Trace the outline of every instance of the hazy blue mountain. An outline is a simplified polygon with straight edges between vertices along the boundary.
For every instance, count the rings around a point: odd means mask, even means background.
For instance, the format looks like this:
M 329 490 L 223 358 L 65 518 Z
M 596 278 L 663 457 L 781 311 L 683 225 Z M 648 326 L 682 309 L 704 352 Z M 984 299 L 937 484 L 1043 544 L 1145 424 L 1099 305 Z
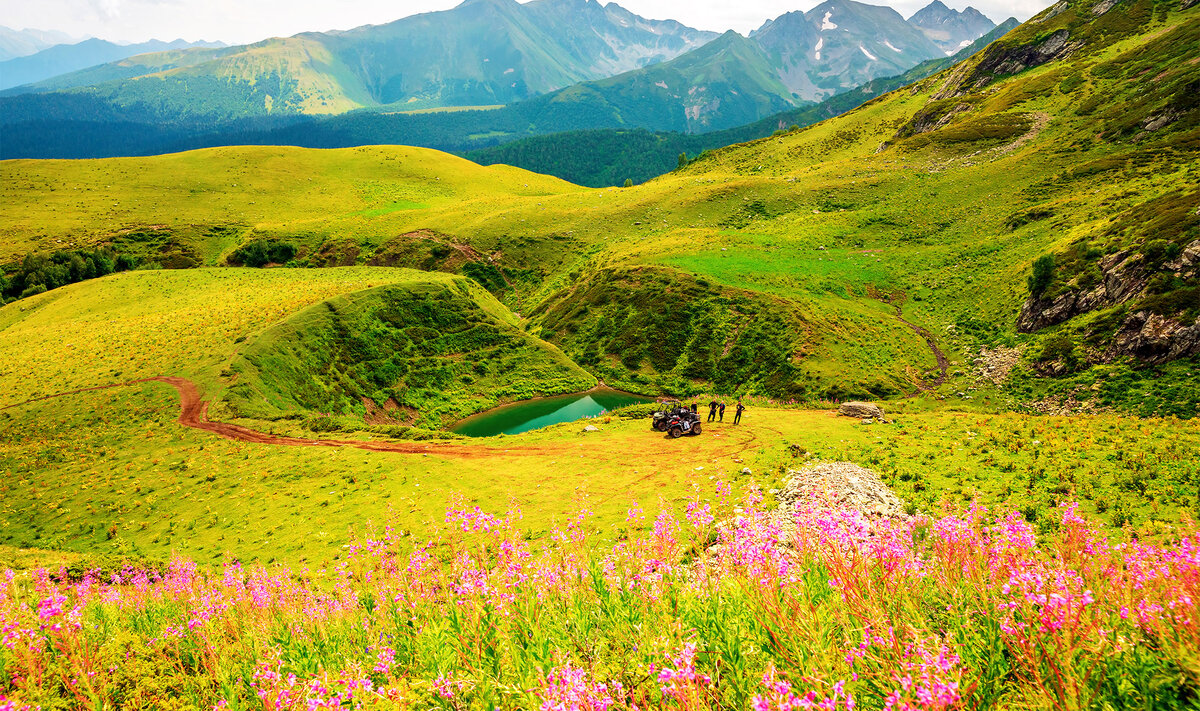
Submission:
M 154 40 L 136 44 L 122 45 L 93 38 L 73 44 L 58 44 L 41 50 L 27 56 L 21 56 L 0 62 L 0 90 L 29 84 L 94 66 L 112 62 L 136 55 L 197 47 L 223 47 L 223 43 L 189 42 L 179 39 L 169 42 Z
M 869 92 L 875 79 L 901 76 L 923 62 L 947 60 L 942 50 L 892 9 L 845 0 L 828 0 L 807 13 L 791 12 L 766 23 L 748 38 L 731 31 L 715 38 L 670 21 L 647 21 L 613 4 L 602 6 L 593 0 L 536 0 L 522 6 L 513 0 L 471 0 L 451 10 L 418 15 L 392 23 L 341 32 L 304 34 L 240 47 L 184 50 L 140 55 L 5 92 L 0 108 L 7 157 L 76 157 L 163 152 L 197 146 L 248 143 L 326 147 L 380 143 L 406 144 L 464 151 L 557 132 L 629 129 L 696 134 L 748 125 L 785 112 L 800 112 L 800 122 L 862 103 L 857 94 L 806 114 L 807 107 L 852 90 Z M 476 109 L 428 114 L 420 111 L 444 105 Z M 624 69 L 628 71 L 580 82 L 577 77 Z
M 0 25 L 0 61 L 18 57 L 31 55 L 43 49 L 59 44 L 65 44 L 80 41 L 62 32 L 33 29 L 16 30 Z
M 958 12 L 948 7 L 939 0 L 934 0 L 909 18 L 908 22 L 922 30 L 926 36 L 948 55 L 954 54 L 991 30 L 996 24 L 972 6 Z
M 718 34 L 691 29 L 676 22 L 646 20 L 614 4 L 602 6 L 593 0 L 538 0 L 522 5 L 513 0 L 469 0 L 450 10 L 424 13 L 385 24 L 327 33 L 305 33 L 222 50 L 145 55 L 59 77 L 28 87 L 36 91 L 83 89 L 119 107 L 152 107 L 165 117 L 211 121 L 284 114 L 335 114 L 366 107 L 391 106 L 397 110 L 505 104 L 678 56 L 715 38 Z

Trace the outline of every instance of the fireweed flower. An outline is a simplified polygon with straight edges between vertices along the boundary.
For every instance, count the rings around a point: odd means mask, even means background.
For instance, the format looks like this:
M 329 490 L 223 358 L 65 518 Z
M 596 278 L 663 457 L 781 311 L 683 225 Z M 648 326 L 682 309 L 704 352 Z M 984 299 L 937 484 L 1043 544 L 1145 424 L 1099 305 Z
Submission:
M 625 708 L 624 691 L 620 683 L 609 684 L 593 682 L 584 669 L 565 666 L 553 669 L 542 679 L 536 695 L 541 704 L 542 711 L 605 711 L 619 702 Z
M 1004 658 L 1012 670 L 1003 691 L 1050 706 L 1056 683 L 1075 689 L 1099 688 L 1096 674 L 1137 674 L 1124 655 L 1132 649 L 1152 673 L 1200 656 L 1200 535 L 1191 531 L 1170 542 L 1110 543 L 1103 530 L 1064 505 L 1058 530 L 1040 537 L 1021 515 L 972 506 L 955 515 L 873 518 L 816 499 L 797 502 L 786 514 L 757 507 L 755 490 L 731 514 L 717 502 L 691 501 L 682 518 L 663 508 L 650 528 L 608 545 L 589 538 L 589 512 L 567 519 L 552 541 L 532 539 L 515 526 L 519 511 L 500 518 L 457 502 L 428 541 L 416 543 L 387 529 L 368 531 L 347 546 L 346 560 L 317 573 L 227 562 L 219 571 L 174 558 L 161 574 L 132 568 L 70 580 L 63 571 L 4 572 L 0 580 L 0 664 L 12 682 L 1 686 L 13 710 L 87 683 L 90 694 L 123 687 L 125 669 L 189 669 L 189 675 L 146 685 L 196 683 L 171 692 L 205 699 L 208 705 L 281 709 L 370 707 L 406 699 L 423 688 L 448 705 L 466 707 L 522 695 L 545 709 L 623 709 L 634 705 L 709 708 L 728 702 L 730 674 L 745 675 L 742 703 L 757 709 L 837 708 L 938 709 L 992 703 L 980 697 L 979 647 Z M 101 653 L 103 628 L 127 643 Z M 50 669 L 76 669 L 63 684 Z M 803 666 L 798 650 L 820 661 Z

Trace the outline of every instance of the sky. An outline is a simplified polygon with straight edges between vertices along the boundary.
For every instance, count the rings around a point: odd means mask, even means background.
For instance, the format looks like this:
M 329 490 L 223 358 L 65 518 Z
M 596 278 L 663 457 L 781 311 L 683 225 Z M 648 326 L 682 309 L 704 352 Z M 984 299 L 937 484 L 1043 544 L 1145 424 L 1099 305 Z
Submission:
M 15 29 L 31 28 L 63 31 L 75 37 L 92 36 L 118 42 L 139 42 L 154 38 L 166 41 L 175 39 L 221 41 L 231 44 L 242 44 L 276 36 L 289 36 L 301 32 L 351 28 L 367 24 L 382 24 L 416 13 L 447 9 L 459 4 L 462 0 L 0 0 L 0 24 Z M 747 34 L 767 20 L 793 10 L 809 10 L 821 0 L 621 0 L 617 3 L 634 13 L 653 19 L 674 19 L 698 29 L 721 31 L 732 29 Z M 971 5 L 998 23 L 1011 16 L 1023 21 L 1050 4 L 1051 0 L 942 0 L 946 5 L 959 10 Z M 890 5 L 907 18 L 931 0 L 865 0 L 873 4 Z

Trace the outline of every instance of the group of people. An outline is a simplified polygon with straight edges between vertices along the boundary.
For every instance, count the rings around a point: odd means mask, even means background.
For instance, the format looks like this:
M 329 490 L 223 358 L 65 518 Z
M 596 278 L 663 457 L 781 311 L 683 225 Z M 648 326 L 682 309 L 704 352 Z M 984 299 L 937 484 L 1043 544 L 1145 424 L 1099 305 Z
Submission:
M 711 422 L 716 421 L 723 422 L 726 406 L 726 402 L 713 399 L 708 405 L 709 409 L 707 422 Z M 746 408 L 739 399 L 736 404 L 734 419 L 733 424 L 739 424 L 743 413 Z M 693 408 L 694 412 L 696 408 L 694 404 Z

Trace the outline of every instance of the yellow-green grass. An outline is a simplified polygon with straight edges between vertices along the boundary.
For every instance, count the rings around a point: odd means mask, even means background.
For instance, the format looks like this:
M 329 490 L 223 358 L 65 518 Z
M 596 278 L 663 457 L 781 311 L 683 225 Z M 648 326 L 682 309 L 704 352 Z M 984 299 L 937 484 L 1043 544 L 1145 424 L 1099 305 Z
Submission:
M 361 240 L 388 237 L 423 225 L 424 218 L 410 216 L 408 212 L 469 215 L 480 210 L 491 211 L 498 200 L 520 204 L 522 199 L 580 190 L 565 181 L 506 166 L 483 167 L 440 151 L 397 146 L 325 150 L 273 147 L 218 148 L 152 157 L 75 161 L 19 160 L 0 162 L 0 200 L 6 205 L 0 225 L 6 238 L 0 246 L 0 262 L 33 251 L 99 243 L 126 228 L 152 225 L 239 224 L 251 232 L 311 232 L 322 238 L 335 233 Z M 193 245 L 212 264 L 237 243 Z
M 1194 194 L 1200 183 L 1191 155 L 1096 140 L 1097 119 L 1078 111 L 1080 95 L 1058 88 L 1063 77 L 1132 50 L 1200 11 L 1200 7 L 1149 21 L 1147 34 L 995 82 L 977 97 L 975 112 L 1028 126 L 1023 136 L 946 140 L 942 133 L 884 146 L 945 84 L 943 74 L 815 127 L 715 153 L 674 174 L 628 189 L 587 190 L 513 169 L 480 167 L 436 152 L 398 147 L 316 151 L 286 148 L 227 148 L 154 158 L 3 163 L 0 259 L 74 243 L 94 244 L 125 228 L 152 225 L 232 224 L 240 227 L 193 246 L 213 264 L 250 236 L 283 236 L 310 252 L 332 238 L 373 249 L 419 228 L 442 233 L 512 267 L 539 269 L 544 281 L 508 300 L 523 313 L 592 270 L 622 264 L 664 264 L 722 284 L 791 299 L 819 334 L 803 361 L 813 377 L 849 382 L 871 368 L 927 374 L 932 356 L 879 297 L 903 293 L 905 318 L 931 331 L 954 362 L 942 397 L 966 390 L 977 341 L 956 335 L 969 321 L 983 322 L 1014 343 L 1038 344 L 1013 332 L 1030 261 L 1082 238 L 1103 236 L 1113 210 L 1177 190 Z M 177 426 L 175 394 L 156 384 L 32 404 L 0 413 L 5 544 L 92 551 L 126 547 L 157 556 L 174 549 L 211 559 L 227 550 L 244 557 L 323 560 L 337 553 L 349 525 L 394 518 L 402 527 L 419 528 L 457 491 L 493 510 L 516 498 L 539 531 L 577 507 L 576 492 L 585 493 L 601 528 L 620 526 L 627 500 L 663 497 L 675 504 L 709 476 L 749 466 L 768 488 L 799 458 L 783 445 L 878 468 L 900 493 L 921 507 L 979 501 L 1017 506 L 1044 526 L 1053 526 L 1052 502 L 1079 497 L 1086 513 L 1112 521 L 1131 519 L 1151 535 L 1196 511 L 1196 423 L 1106 415 L 1065 419 L 932 411 L 930 398 L 904 407 L 899 426 L 869 426 L 819 413 L 754 409 L 743 428 L 713 427 L 701 438 L 667 443 L 640 422 L 618 422 L 591 436 L 572 425 L 479 445 L 490 456 L 460 459 L 242 444 Z M 209 394 L 220 394 L 236 342 L 323 298 L 384 283 L 391 271 L 229 270 L 121 275 L 52 292 L 0 309 L 3 404 L 62 390 L 163 373 L 193 376 Z M 1073 177 L 1075 168 L 1116 157 L 1130 158 L 1119 170 Z M 1005 392 L 988 386 L 967 407 L 1004 404 Z M 542 448 L 519 457 L 496 454 L 510 443 Z M 1030 222 L 1015 219 L 1035 207 L 1053 217 Z M 1087 74 L 1085 94 L 1104 82 Z
M 526 526 L 541 536 L 584 506 L 596 514 L 588 522 L 608 538 L 621 535 L 627 509 L 637 500 L 647 511 L 684 505 L 691 496 L 712 497 L 718 481 L 730 482 L 738 493 L 753 481 L 768 491 L 780 487 L 789 469 L 817 459 L 854 461 L 875 468 L 914 509 L 962 508 L 972 503 L 1020 509 L 1045 528 L 1060 518 L 1052 503 L 1078 498 L 1082 513 L 1110 523 L 1130 519 L 1143 535 L 1159 535 L 1188 522 L 1196 507 L 1194 451 L 1200 443 L 1197 423 L 1112 416 L 1049 418 L 940 412 L 897 415 L 896 425 L 867 425 L 829 412 L 753 407 L 737 427 L 728 421 L 707 426 L 701 437 L 666 440 L 643 420 L 601 420 L 599 432 L 582 433 L 582 423 L 570 423 L 511 437 L 491 438 L 475 456 L 410 455 L 343 448 L 275 446 L 231 441 L 177 424 L 178 399 L 168 386 L 152 384 L 85 393 L 0 411 L 0 545 L 94 554 L 115 553 L 162 557 L 173 552 L 209 562 L 230 554 L 244 560 L 326 563 L 336 559 L 353 532 L 388 525 L 420 535 L 455 495 L 496 513 L 518 505 Z
M 161 375 L 177 375 L 194 379 L 208 397 L 219 398 L 228 380 L 220 375 L 236 355 L 239 343 L 304 308 L 334 296 L 387 284 L 451 282 L 462 277 L 397 268 L 348 267 L 319 270 L 210 268 L 185 270 L 126 272 L 72 285 L 0 307 L 0 351 L 7 355 L 0 369 L 0 407 L 64 391 Z M 502 314 L 503 307 L 492 301 L 492 308 Z

